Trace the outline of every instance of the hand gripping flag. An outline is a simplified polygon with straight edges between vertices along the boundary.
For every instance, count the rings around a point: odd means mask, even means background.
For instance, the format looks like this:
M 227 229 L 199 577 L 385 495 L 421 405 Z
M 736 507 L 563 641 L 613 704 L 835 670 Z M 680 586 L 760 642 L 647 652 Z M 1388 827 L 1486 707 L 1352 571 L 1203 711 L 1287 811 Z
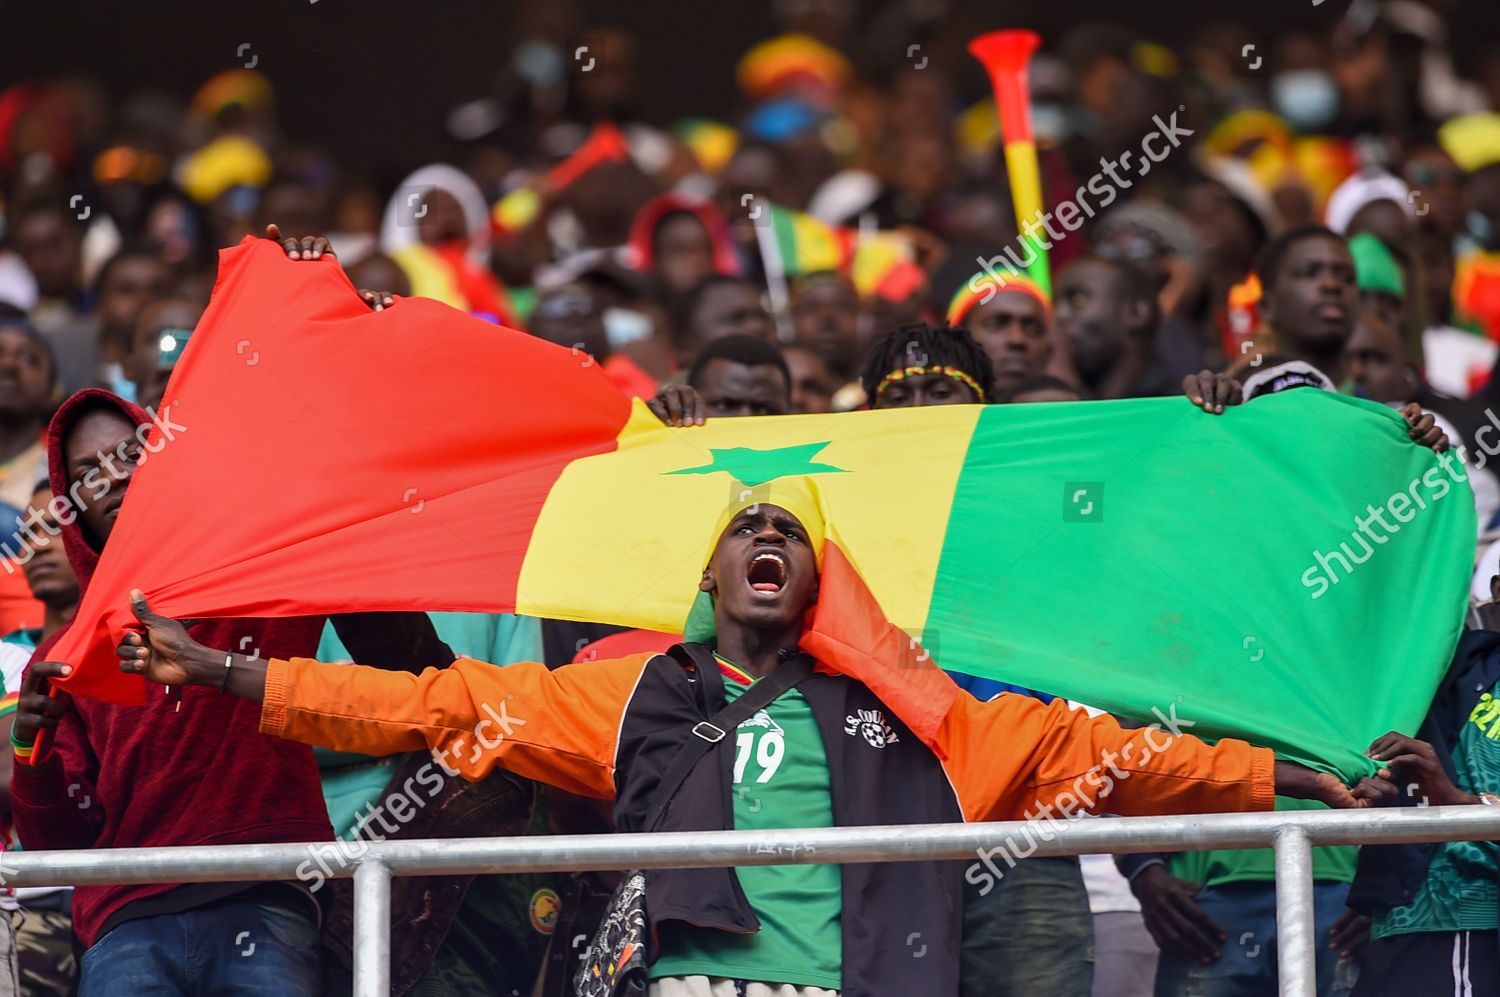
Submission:
M 1177 717 L 1192 734 L 1242 737 L 1350 778 L 1372 770 L 1362 751 L 1378 733 L 1416 728 L 1459 635 L 1475 536 L 1474 509 L 1461 464 L 1411 444 L 1400 415 L 1385 407 L 1309 389 L 1278 394 L 1212 417 L 1180 398 L 1049 405 L 971 406 L 724 420 L 673 430 L 621 396 L 590 358 L 417 298 L 371 313 L 333 260 L 292 262 L 264 239 L 224 251 L 215 296 L 174 374 L 165 401 L 181 430 L 140 466 L 74 625 L 52 656 L 76 664 L 69 690 L 119 702 L 140 701 L 140 678 L 118 672 L 113 649 L 131 618 L 127 592 L 139 586 L 160 614 L 199 618 L 417 609 L 523 613 L 682 632 L 723 510 L 748 498 L 789 503 L 824 522 L 823 585 L 810 640 L 836 668 L 872 656 L 899 670 L 903 655 L 1049 692 L 1137 718 Z M 908 633 L 912 646 L 893 659 L 892 633 L 869 622 L 873 612 Z

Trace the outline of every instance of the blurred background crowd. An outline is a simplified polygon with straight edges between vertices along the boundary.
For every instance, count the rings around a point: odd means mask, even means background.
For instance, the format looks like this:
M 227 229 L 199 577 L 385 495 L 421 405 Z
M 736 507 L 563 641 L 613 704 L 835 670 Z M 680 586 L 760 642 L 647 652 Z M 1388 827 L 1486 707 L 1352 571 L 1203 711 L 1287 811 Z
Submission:
M 274 12 L 256 29 L 205 11 L 204 43 L 179 59 L 159 39 L 187 49 L 193 25 L 109 10 L 72 44 L 59 12 L 11 11 L 0 71 L 0 503 L 24 511 L 45 466 L 40 434 L 63 396 L 92 385 L 153 406 L 211 296 L 218 250 L 276 224 L 284 236 L 325 235 L 357 288 L 434 298 L 589 355 L 625 393 L 651 400 L 663 386 L 690 384 L 708 416 L 837 411 L 884 404 L 1085 400 L 1180 394 L 1186 376 L 1224 370 L 1243 379 L 1291 360 L 1310 361 L 1336 389 L 1393 405 L 1418 402 L 1468 454 L 1480 516 L 1475 602 L 1489 600 L 1500 480 L 1478 455 L 1500 424 L 1500 349 L 1500 15 L 1477 0 L 1338 0 L 1257 24 L 1249 11 L 1175 5 L 1053 13 L 1000 4 L 964 11 L 939 0 L 772 0 L 750 12 L 607 11 L 570 0 L 522 0 L 499 11 L 331 12 L 316 0 L 305 10 Z M 1029 65 L 1030 100 L 1045 206 L 1090 202 L 1087 218 L 1052 243 L 1049 281 L 983 296 L 985 263 L 1018 248 L 1018 228 L 989 81 L 964 46 L 982 30 L 1038 26 L 1044 45 Z M 1352 269 L 1310 275 L 1306 300 L 1268 301 L 1277 266 L 1319 225 L 1347 244 Z M 1140 905 L 1105 861 L 1089 879 L 1099 940 L 1142 937 Z M 51 626 L 34 578 L 0 576 L 0 631 Z M 1161 160 L 1112 173 L 1106 200 L 1090 181 L 1170 120 L 1180 139 Z M 1146 958 L 1144 975 L 1095 973 L 1095 993 L 1150 993 L 1155 950 L 1125 941 L 1116 956 Z M 1043 954 L 1068 904 L 1038 908 L 1035 938 L 1012 923 L 1000 933 Z M 1108 934 L 1103 916 L 1119 914 L 1136 926 Z M 677 415 L 685 401 L 670 392 L 657 404 Z M 1348 883 L 1353 858 L 1327 873 Z M 400 405 L 400 385 L 374 386 Z

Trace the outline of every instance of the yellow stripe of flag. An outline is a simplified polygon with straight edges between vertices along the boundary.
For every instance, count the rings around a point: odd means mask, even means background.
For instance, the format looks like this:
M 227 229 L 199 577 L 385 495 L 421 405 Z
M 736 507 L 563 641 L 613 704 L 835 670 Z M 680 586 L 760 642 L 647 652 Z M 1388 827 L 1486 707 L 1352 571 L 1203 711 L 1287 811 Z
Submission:
M 712 547 L 720 513 L 751 489 L 756 499 L 778 504 L 778 481 L 811 481 L 833 525 L 830 533 L 865 579 L 890 620 L 912 631 L 920 630 L 926 618 L 954 491 L 980 406 L 953 406 L 806 416 L 717 419 L 697 428 L 665 429 L 638 400 L 616 451 L 572 462 L 553 486 L 534 529 L 520 575 L 516 612 L 540 617 L 597 620 L 680 633 Z M 901 509 L 903 529 L 898 537 L 880 528 L 893 507 Z

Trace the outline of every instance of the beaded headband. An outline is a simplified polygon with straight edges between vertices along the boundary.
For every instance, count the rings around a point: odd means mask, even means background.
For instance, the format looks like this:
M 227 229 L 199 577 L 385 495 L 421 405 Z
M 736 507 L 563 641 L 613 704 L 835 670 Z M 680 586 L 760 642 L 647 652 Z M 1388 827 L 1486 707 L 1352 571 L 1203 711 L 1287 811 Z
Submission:
M 986 402 L 985 392 L 971 375 L 958 368 L 945 365 L 935 365 L 931 366 L 912 366 L 890 372 L 880 382 L 875 392 L 876 398 L 891 384 L 910 377 L 934 374 L 940 374 L 959 381 L 972 389 L 980 403 Z

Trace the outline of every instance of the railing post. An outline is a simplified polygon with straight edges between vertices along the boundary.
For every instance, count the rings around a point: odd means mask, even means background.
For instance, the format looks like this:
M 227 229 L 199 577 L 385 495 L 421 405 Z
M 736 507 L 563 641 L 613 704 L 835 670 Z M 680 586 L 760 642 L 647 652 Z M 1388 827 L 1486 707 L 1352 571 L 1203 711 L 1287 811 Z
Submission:
M 1310 840 L 1305 832 L 1295 827 L 1285 827 L 1277 833 L 1274 841 L 1276 902 L 1277 946 L 1279 973 L 1279 991 L 1282 997 L 1317 997 L 1316 980 L 1316 964 L 1315 909 Z
M 391 873 L 387 866 L 377 861 L 364 861 L 356 867 L 354 876 L 353 989 L 355 997 L 390 997 L 390 952 Z

